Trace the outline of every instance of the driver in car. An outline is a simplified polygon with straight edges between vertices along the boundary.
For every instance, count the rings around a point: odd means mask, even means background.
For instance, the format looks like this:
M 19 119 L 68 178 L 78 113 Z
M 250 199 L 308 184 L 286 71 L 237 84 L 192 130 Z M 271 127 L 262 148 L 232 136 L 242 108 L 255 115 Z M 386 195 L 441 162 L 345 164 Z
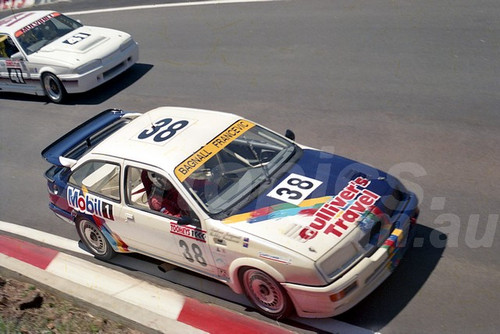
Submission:
M 166 178 L 152 171 L 143 171 L 141 178 L 145 188 L 148 200 L 149 207 L 153 210 L 172 216 L 179 217 L 181 216 L 181 210 L 178 204 L 179 196 L 178 192 Z

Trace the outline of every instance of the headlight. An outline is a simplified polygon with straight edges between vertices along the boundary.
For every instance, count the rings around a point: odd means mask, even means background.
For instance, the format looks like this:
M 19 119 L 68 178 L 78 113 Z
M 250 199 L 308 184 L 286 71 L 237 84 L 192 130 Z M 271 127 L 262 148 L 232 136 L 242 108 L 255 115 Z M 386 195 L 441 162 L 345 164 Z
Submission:
M 122 43 L 121 43 L 120 47 L 120 51 L 124 51 L 125 50 L 135 43 L 133 39 L 130 37 L 128 38 Z
M 358 250 L 352 242 L 348 242 L 335 248 L 334 252 L 329 252 L 326 256 L 319 260 L 318 264 L 320 269 L 328 278 L 333 279 L 337 275 L 346 269 L 358 259 L 360 254 Z
M 79 74 L 83 74 L 101 66 L 102 66 L 102 61 L 98 59 L 97 59 L 89 62 L 76 68 L 76 72 Z

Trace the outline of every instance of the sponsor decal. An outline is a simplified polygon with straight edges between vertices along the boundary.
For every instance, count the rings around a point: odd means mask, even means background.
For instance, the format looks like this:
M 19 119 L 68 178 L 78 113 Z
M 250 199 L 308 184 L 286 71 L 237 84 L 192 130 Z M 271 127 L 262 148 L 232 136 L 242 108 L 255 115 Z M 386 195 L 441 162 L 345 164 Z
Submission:
M 182 174 L 183 175 L 191 174 L 190 170 L 194 170 L 193 171 L 203 164 L 214 155 L 213 151 L 210 151 L 205 148 L 198 151 L 194 154 L 188 159 L 183 162 L 182 166 L 177 167 L 176 172 L 177 173 L 178 172 Z
M 395 229 L 389 237 L 384 243 L 381 247 L 382 248 L 386 249 L 389 255 L 389 260 L 387 264 L 387 269 L 392 271 L 398 266 L 401 259 L 404 254 L 404 248 L 406 245 L 406 240 L 408 235 L 407 231 L 402 230 L 404 229 Z
M 253 127 L 254 124 L 245 120 L 239 120 L 233 124 L 199 150 L 186 159 L 175 168 L 175 174 L 180 181 L 182 182 L 187 179 L 190 175 L 206 162 L 234 140 Z
M 369 212 L 373 209 L 376 201 L 381 197 L 365 188 L 372 182 L 364 177 L 359 177 L 354 180 L 350 181 L 337 195 L 327 202 L 314 214 L 313 219 L 309 226 L 302 229 L 299 234 L 301 238 L 305 241 L 312 239 L 320 232 L 329 235 L 333 235 L 340 238 L 348 229 L 352 224 L 356 223 L 365 212 Z
M 5 60 L 5 65 L 6 63 L 7 68 L 21 68 L 21 62 L 16 60 Z
M 23 72 L 27 72 L 27 70 L 26 66 L 23 61 L 11 60 L 5 60 L 5 65 L 8 73 L 8 77 L 12 83 L 19 84 L 26 84 L 25 79 L 23 75 Z
M 90 194 L 84 189 L 79 189 L 68 185 L 67 192 L 67 201 L 69 206 L 80 212 L 95 216 L 106 219 L 114 220 L 113 211 L 113 205 L 95 196 Z
M 206 243 L 206 232 L 200 229 L 195 227 L 178 225 L 177 223 L 172 222 L 170 223 L 171 227 L 170 233 L 181 236 Z
M 22 35 L 32 29 L 43 24 L 51 19 L 60 15 L 60 13 L 52 13 L 40 19 L 33 22 L 19 30 L 15 33 L 16 38 Z
M 363 218 L 359 223 L 359 226 L 362 231 L 366 232 L 370 231 L 375 224 L 383 217 L 383 213 L 378 208 L 374 208 L 374 210 L 372 211 L 377 211 L 377 214 L 374 212 L 370 212 L 366 215 Z
M 291 259 L 285 259 L 275 255 L 271 255 L 266 253 L 259 252 L 259 257 L 264 259 L 276 262 L 283 264 L 289 264 L 292 262 Z

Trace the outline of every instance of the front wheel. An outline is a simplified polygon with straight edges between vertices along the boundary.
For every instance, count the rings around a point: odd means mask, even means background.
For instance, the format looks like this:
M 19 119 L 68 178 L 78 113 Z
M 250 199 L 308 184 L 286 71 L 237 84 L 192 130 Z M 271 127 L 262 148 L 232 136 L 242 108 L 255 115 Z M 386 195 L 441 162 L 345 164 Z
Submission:
M 287 293 L 281 285 L 269 275 L 257 269 L 251 268 L 247 268 L 242 270 L 240 278 L 242 282 L 245 294 L 250 301 L 257 309 L 261 313 L 271 318 L 276 319 L 287 317 L 292 313 L 293 309 L 292 303 Z
M 103 260 L 109 260 L 116 254 L 109 243 L 98 227 L 91 221 L 85 218 L 81 218 L 76 221 L 76 225 L 77 231 L 82 241 L 93 255 L 97 258 Z
M 66 94 L 64 87 L 59 79 L 54 74 L 50 73 L 45 73 L 42 77 L 42 84 L 45 94 L 52 102 L 56 103 L 60 103 L 64 98 Z

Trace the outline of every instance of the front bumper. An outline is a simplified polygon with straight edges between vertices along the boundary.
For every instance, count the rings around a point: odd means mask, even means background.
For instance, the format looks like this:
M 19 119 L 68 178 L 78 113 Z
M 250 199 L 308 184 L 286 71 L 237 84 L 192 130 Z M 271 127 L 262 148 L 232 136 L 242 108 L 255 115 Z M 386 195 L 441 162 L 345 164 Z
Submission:
M 100 85 L 122 73 L 134 65 L 138 60 L 139 54 L 138 45 L 134 42 L 125 49 L 116 52 L 102 60 L 102 64 L 99 66 L 85 73 L 81 74 L 61 75 L 59 76 L 65 88 L 67 93 L 80 93 L 88 91 Z
M 321 287 L 309 286 L 287 283 L 282 284 L 287 291 L 294 304 L 298 316 L 309 318 L 322 318 L 334 316 L 343 313 L 357 304 L 379 286 L 395 269 L 406 250 L 411 247 L 415 229 L 415 225 L 418 214 L 417 199 L 413 194 L 409 199 L 406 211 L 401 214 L 394 230 L 379 249 L 369 257 L 363 259 L 344 275 L 329 285 Z

